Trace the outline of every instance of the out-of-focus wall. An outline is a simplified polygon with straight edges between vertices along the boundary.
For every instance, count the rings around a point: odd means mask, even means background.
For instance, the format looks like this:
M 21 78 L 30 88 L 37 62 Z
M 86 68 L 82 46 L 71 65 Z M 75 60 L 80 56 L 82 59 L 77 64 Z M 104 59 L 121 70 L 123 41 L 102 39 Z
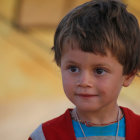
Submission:
M 59 22 L 62 17 L 70 10 L 77 5 L 78 5 L 87 1 L 89 0 L 73 0 L 75 1 L 69 0 L 52 0 L 54 1 L 48 0 L 21 0 L 20 8 L 19 10 L 19 14 L 17 18 L 17 23 L 21 25 L 22 26 L 45 26 L 47 25 L 52 26 L 56 26 Z
M 22 25 L 23 26 L 27 26 L 38 25 L 42 26 L 43 25 L 52 25 L 57 24 L 60 18 L 62 13 L 63 13 L 64 5 L 65 0 L 52 0 L 54 1 L 46 0 L 22 0 L 19 11 L 19 14 L 17 20 L 18 24 Z
M 128 6 L 128 10 L 131 12 L 138 18 L 138 19 L 140 23 L 140 1 L 138 0 L 124 0 L 124 1 L 127 5 Z
M 1 16 L 9 20 L 13 20 L 13 19 L 15 15 L 16 10 L 15 12 L 16 9 L 16 5 L 19 0 L 0 0 L 0 18 Z
M 19 25 L 24 27 L 37 26 L 56 26 L 64 15 L 73 8 L 80 4 L 81 4 L 88 1 L 89 0 L 73 0 L 75 1 L 69 0 L 27 0 L 0 0 L 0 16 L 2 16 L 9 20 L 12 20 Z M 131 12 L 135 14 L 136 17 L 140 19 L 140 7 L 139 0 L 134 0 L 136 1 L 130 0 L 123 0 L 128 6 L 128 8 Z
M 0 0 L 0 16 L 5 18 L 8 20 L 13 21 L 19 25 L 22 26 L 48 26 L 46 25 L 52 26 L 56 26 L 60 20 L 69 10 L 73 8 L 77 5 L 85 2 L 89 0 L 78 0 L 74 1 L 68 0 L 46 0 Z

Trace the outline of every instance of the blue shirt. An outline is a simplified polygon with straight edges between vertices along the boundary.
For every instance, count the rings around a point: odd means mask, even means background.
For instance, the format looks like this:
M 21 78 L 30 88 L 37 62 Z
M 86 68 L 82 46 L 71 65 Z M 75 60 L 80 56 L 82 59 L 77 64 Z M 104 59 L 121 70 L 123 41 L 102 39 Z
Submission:
M 109 140 L 115 140 L 115 138 L 117 130 L 118 123 L 117 122 L 109 125 L 103 126 L 93 126 L 89 127 L 84 124 L 80 123 L 85 134 L 88 140 L 93 140 L 91 139 L 98 140 L 106 139 Z M 74 120 L 72 120 L 73 125 L 75 134 L 77 140 L 85 140 L 81 129 L 78 122 Z M 123 117 L 119 122 L 118 140 L 125 140 L 125 118 Z

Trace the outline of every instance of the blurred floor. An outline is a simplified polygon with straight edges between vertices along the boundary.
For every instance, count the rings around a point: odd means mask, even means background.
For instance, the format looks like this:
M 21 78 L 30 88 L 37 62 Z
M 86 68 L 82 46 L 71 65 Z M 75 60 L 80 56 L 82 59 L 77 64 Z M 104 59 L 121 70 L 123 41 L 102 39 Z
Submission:
M 15 28 L 9 23 L 5 22 L 4 20 L 0 20 L 0 84 L 0 111 L 0 140 L 26 140 L 30 134 L 40 123 L 48 120 L 63 113 L 67 107 L 73 107 L 73 105 L 68 101 L 64 95 L 62 87 L 59 68 L 55 64 L 53 61 L 53 55 L 50 50 L 53 40 L 54 29 L 31 29 L 27 31 L 25 30 L 19 30 Z M 129 107 L 135 111 L 135 112 L 140 113 L 140 101 L 139 103 L 140 95 L 140 78 L 136 78 L 131 86 L 122 90 L 121 95 L 119 98 L 119 104 Z

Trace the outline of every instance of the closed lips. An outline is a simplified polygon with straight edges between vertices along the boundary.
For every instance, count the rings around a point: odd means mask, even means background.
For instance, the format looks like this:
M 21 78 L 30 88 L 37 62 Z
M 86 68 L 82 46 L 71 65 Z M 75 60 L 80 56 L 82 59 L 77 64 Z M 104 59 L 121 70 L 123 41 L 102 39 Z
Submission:
M 86 94 L 76 94 L 77 96 L 90 97 L 96 96 L 98 95 Z

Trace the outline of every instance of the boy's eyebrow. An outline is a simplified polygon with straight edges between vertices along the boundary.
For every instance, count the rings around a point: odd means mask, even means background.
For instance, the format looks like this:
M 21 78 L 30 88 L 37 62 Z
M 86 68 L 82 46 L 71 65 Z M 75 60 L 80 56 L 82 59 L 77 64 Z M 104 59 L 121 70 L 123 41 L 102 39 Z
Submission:
M 98 63 L 96 64 L 97 63 L 93 64 L 90 66 L 95 67 L 107 67 L 111 68 L 112 66 L 107 63 Z M 66 62 L 69 64 L 71 64 L 82 65 L 80 63 L 70 60 Z
M 103 67 L 107 66 L 108 67 L 112 67 L 108 64 L 106 63 L 103 63 L 99 64 L 92 65 L 94 66 Z
M 69 63 L 72 64 L 70 63 L 80 65 L 79 63 L 71 60 L 68 60 L 67 63 Z

